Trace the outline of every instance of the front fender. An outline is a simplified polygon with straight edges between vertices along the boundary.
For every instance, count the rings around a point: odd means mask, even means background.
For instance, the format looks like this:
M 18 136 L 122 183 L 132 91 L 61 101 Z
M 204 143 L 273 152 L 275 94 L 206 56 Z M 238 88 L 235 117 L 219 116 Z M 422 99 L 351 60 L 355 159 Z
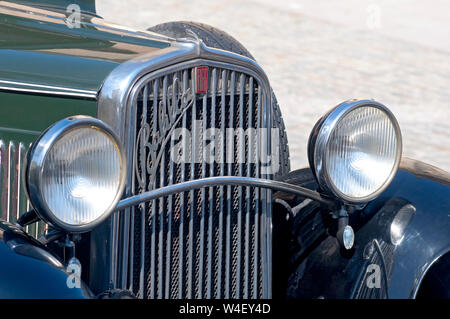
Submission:
M 287 296 L 291 298 L 386 298 L 415 298 L 417 294 L 424 276 L 434 263 L 450 251 L 450 181 L 449 174 L 424 163 L 408 159 L 403 159 L 398 172 L 390 186 L 378 197 L 361 210 L 353 213 L 350 217 L 350 223 L 355 231 L 355 243 L 353 249 L 346 251 L 341 248 L 331 229 L 333 224 L 327 212 L 320 209 L 314 214 L 314 220 L 308 229 L 301 229 L 302 233 L 322 230 L 322 235 L 307 249 L 308 255 L 295 263 L 290 277 Z M 403 236 L 402 240 L 394 243 L 391 234 L 397 228 L 392 226 L 395 221 L 400 223 Z M 381 278 L 374 278 L 376 270 Z M 309 208 L 305 207 L 299 213 Z
M 82 282 L 80 288 L 69 288 L 68 281 L 69 276 L 59 259 L 46 250 L 46 248 L 37 241 L 25 233 L 21 228 L 6 222 L 0 220 L 0 298 L 40 299 L 77 298 L 89 298 L 93 296 L 89 289 Z
M 405 232 L 405 237 L 396 250 L 392 268 L 392 273 L 389 285 L 389 297 L 394 298 L 414 298 L 426 273 L 434 263 L 450 251 L 450 181 L 449 174 L 426 164 L 408 159 L 402 162 L 402 170 L 396 180 L 385 195 L 378 200 L 385 203 L 390 198 L 404 198 L 416 209 L 415 213 Z

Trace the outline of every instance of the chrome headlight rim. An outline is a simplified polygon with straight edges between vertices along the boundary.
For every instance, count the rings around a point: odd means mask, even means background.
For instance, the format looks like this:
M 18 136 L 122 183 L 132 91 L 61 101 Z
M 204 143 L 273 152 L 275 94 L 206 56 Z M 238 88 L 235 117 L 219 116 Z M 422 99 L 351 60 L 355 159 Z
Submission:
M 400 127 L 397 120 L 394 115 L 385 105 L 373 100 L 350 100 L 342 103 L 333 108 L 320 119 L 313 130 L 310 137 L 308 149 L 310 164 L 319 185 L 322 189 L 346 203 L 351 204 L 364 204 L 379 196 L 390 184 L 397 173 L 402 155 L 402 137 Z M 355 110 L 363 107 L 372 107 L 377 108 L 386 114 L 394 128 L 397 139 L 397 143 L 396 154 L 393 167 L 387 179 L 377 190 L 366 196 L 360 197 L 355 197 L 349 196 L 339 191 L 329 176 L 326 158 L 327 149 L 331 140 L 331 137 L 337 125 L 346 115 Z
M 83 233 L 91 230 L 108 218 L 114 210 L 122 196 L 126 181 L 126 156 L 122 146 L 115 132 L 104 122 L 92 117 L 80 115 L 68 117 L 55 123 L 44 131 L 32 145 L 28 152 L 26 157 L 25 168 L 23 176 L 24 181 L 25 191 L 35 211 L 43 221 L 52 226 L 70 233 Z M 44 165 L 48 154 L 54 145 L 63 137 L 71 131 L 85 128 L 97 129 L 109 137 L 117 149 L 120 160 L 120 179 L 118 188 L 113 201 L 103 213 L 94 220 L 88 223 L 77 225 L 69 224 L 56 217 L 47 204 L 42 189 Z

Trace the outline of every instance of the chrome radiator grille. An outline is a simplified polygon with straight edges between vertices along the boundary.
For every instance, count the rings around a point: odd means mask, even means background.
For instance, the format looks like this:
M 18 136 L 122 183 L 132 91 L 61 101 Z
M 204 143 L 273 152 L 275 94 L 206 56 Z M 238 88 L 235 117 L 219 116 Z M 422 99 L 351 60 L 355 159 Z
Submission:
M 22 142 L 0 140 L 0 218 L 5 221 L 15 223 L 22 214 L 30 210 L 30 203 L 25 193 L 23 184 L 21 181 L 22 170 L 25 169 L 24 164 L 26 153 L 30 145 Z M 44 222 L 40 222 L 26 226 L 25 230 L 32 236 L 37 238 L 46 232 L 47 226 Z
M 267 237 L 270 191 L 252 187 L 217 186 L 177 194 L 149 202 L 133 208 L 117 217 L 120 239 L 115 242 L 118 256 L 116 273 L 118 286 L 130 289 L 140 298 L 260 298 L 269 296 L 270 272 L 266 269 L 271 252 Z M 206 93 L 196 94 L 197 68 L 193 65 L 148 76 L 137 85 L 132 110 L 135 130 L 133 146 L 129 145 L 129 155 L 133 157 L 133 170 L 130 175 L 130 195 L 138 194 L 148 190 L 199 178 L 228 175 L 271 178 L 264 171 L 261 163 L 266 163 L 261 140 L 267 134 L 260 134 L 261 128 L 271 127 L 263 113 L 263 93 L 257 79 L 239 69 L 225 68 L 210 62 L 208 70 L 208 88 Z
M 23 162 L 26 152 L 26 146 L 22 143 L 16 143 L 12 141 L 6 143 L 2 140 L 0 140 L 0 163 L 1 171 L 0 175 L 1 181 L 1 189 L 2 191 L 0 205 L 1 203 L 0 217 L 4 220 L 11 222 L 16 222 L 19 217 L 20 213 L 29 210 L 30 205 L 25 194 L 21 181 L 21 177 L 23 166 Z

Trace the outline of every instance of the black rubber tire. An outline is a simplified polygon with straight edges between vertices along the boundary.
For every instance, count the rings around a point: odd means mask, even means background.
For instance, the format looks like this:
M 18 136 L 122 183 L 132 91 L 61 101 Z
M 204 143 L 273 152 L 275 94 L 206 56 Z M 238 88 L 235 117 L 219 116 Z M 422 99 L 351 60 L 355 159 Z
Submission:
M 206 46 L 229 51 L 235 53 L 254 59 L 250 52 L 239 42 L 234 38 L 225 32 L 211 26 L 202 23 L 182 21 L 180 21 L 159 24 L 146 30 L 174 38 L 184 38 L 189 37 L 188 30 L 192 31 L 204 42 Z M 279 171 L 273 176 L 277 179 L 290 172 L 290 159 L 288 141 L 284 123 L 279 106 L 274 93 L 272 90 L 273 110 L 273 119 L 275 127 L 279 128 L 280 134 L 280 156 Z

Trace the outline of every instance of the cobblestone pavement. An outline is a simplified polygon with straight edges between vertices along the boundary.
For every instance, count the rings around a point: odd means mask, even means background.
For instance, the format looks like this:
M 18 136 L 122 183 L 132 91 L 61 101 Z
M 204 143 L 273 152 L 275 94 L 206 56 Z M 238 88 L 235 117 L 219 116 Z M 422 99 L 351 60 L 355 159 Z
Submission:
M 405 11 L 411 17 L 405 16 L 401 7 L 391 8 L 391 4 L 385 1 L 370 1 L 376 5 L 353 7 L 355 0 L 341 1 L 334 14 L 327 12 L 322 0 L 308 1 L 291 0 L 282 2 L 265 0 L 241 1 L 236 0 L 220 1 L 205 0 L 177 1 L 141 1 L 133 0 L 124 2 L 103 0 L 97 4 L 99 14 L 110 21 L 137 28 L 144 28 L 167 21 L 188 20 L 207 23 L 224 30 L 242 42 L 252 53 L 266 71 L 279 101 L 287 128 L 291 154 L 291 165 L 293 169 L 307 165 L 306 144 L 309 133 L 317 119 L 331 107 L 349 98 L 373 98 L 388 106 L 396 116 L 402 129 L 404 144 L 404 155 L 424 161 L 450 171 L 450 40 L 447 36 L 450 29 L 450 19 L 442 19 L 443 11 L 449 12 L 450 2 L 437 1 L 441 7 L 430 10 L 436 17 L 427 15 L 426 1 L 409 0 L 399 1 L 407 9 L 414 5 L 419 5 L 413 10 Z M 383 24 L 383 11 L 389 17 L 389 21 L 409 21 L 401 26 L 391 23 Z M 353 22 L 350 18 L 367 14 L 367 19 Z

